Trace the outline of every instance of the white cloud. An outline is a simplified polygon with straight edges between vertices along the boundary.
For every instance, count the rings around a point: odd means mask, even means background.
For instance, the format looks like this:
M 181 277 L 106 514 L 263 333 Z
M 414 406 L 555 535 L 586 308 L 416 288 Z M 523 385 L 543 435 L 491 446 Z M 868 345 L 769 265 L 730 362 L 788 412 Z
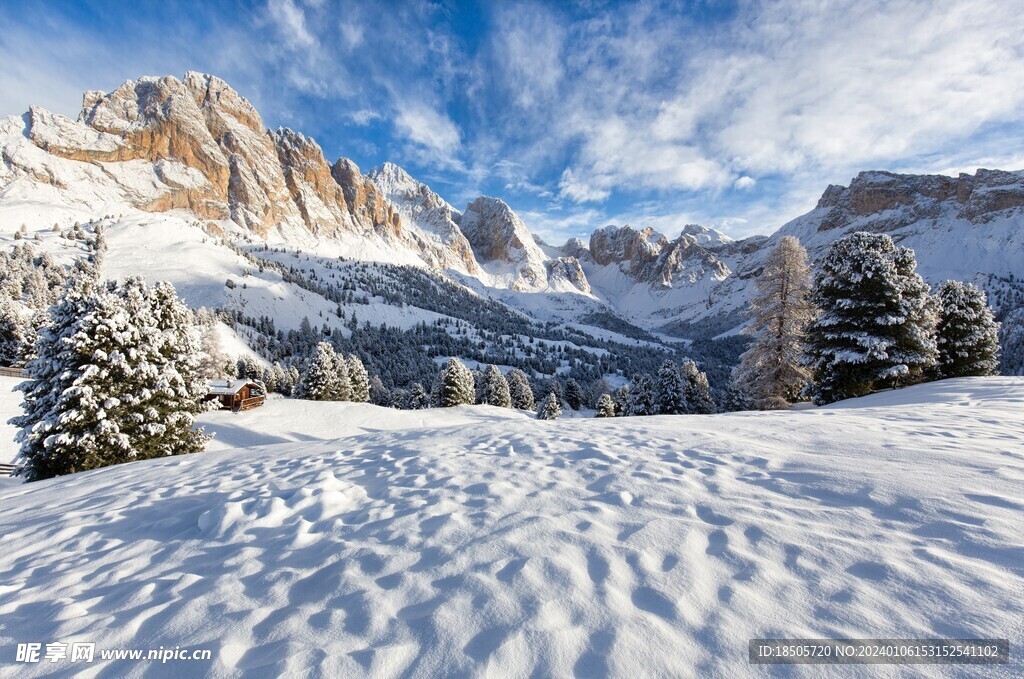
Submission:
M 290 0 L 269 0 L 267 4 L 267 10 L 270 18 L 287 43 L 293 48 L 310 47 L 316 44 L 316 40 L 307 28 L 304 10 L 297 6 Z
M 744 175 L 736 179 L 733 184 L 735 188 L 742 190 L 747 190 L 753 188 L 756 184 L 756 180 L 749 176 Z
M 395 124 L 399 133 L 424 152 L 425 157 L 447 167 L 455 167 L 459 165 L 456 157 L 461 147 L 460 130 L 448 116 L 421 102 L 399 102 Z
M 382 115 L 378 111 L 370 109 L 360 109 L 349 115 L 351 119 L 357 126 L 365 126 L 376 120 L 382 119 Z
M 355 49 L 363 43 L 364 37 L 363 25 L 349 21 L 343 21 L 339 28 L 342 41 L 345 47 L 350 51 Z
M 612 194 L 608 188 L 601 187 L 580 179 L 575 174 L 571 168 L 566 168 L 562 174 L 559 184 L 560 196 L 576 203 L 593 202 L 599 202 L 605 200 Z M 606 178 L 596 177 L 599 182 L 606 183 Z

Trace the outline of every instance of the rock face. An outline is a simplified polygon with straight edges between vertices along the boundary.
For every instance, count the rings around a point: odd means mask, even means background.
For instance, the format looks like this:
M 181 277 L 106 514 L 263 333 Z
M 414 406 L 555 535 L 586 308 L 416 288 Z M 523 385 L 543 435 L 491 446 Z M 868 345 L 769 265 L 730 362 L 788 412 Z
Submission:
M 590 252 L 595 263 L 602 266 L 617 264 L 621 271 L 637 281 L 664 288 L 687 282 L 692 283 L 709 275 L 718 278 L 723 278 L 729 274 L 729 269 L 708 247 L 723 245 L 732 241 L 723 235 L 710 229 L 694 225 L 687 226 L 678 238 L 671 241 L 665 236 L 649 228 L 636 230 L 628 226 L 621 227 L 610 226 L 594 231 L 590 241 Z
M 517 277 L 513 287 L 517 289 L 535 289 L 543 287 L 547 281 L 546 257 L 524 224 L 506 203 L 498 199 L 482 196 L 469 204 L 459 221 L 459 226 L 480 262 L 497 262 L 509 265 Z
M 352 162 L 342 158 L 331 166 L 315 141 L 291 130 L 266 131 L 257 110 L 220 78 L 189 71 L 182 80 L 170 76 L 126 82 L 112 92 L 86 91 L 78 122 L 32 107 L 27 117 L 27 136 L 37 147 L 56 157 L 102 165 L 111 176 L 124 175 L 126 163 L 151 162 L 157 188 L 142 197 L 129 192 L 126 198 L 137 208 L 154 211 L 186 208 L 205 218 L 231 220 L 263 237 L 273 228 L 301 228 L 319 237 L 332 238 L 347 234 L 375 234 L 389 241 L 406 241 L 399 214 L 374 185 Z
M 469 241 L 465 238 L 458 225 L 461 214 L 426 185 L 412 178 L 404 169 L 387 161 L 379 168 L 370 171 L 367 176 L 371 179 L 381 192 L 396 208 L 407 226 L 416 226 L 419 230 L 420 246 L 432 263 L 442 268 L 455 268 L 471 275 L 479 274 L 481 270 Z

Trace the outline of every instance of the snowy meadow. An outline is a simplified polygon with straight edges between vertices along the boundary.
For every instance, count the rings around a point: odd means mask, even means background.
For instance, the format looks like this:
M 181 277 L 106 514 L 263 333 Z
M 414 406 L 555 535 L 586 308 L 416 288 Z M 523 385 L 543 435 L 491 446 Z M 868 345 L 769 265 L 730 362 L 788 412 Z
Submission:
M 992 377 L 945 380 L 816 408 L 791 411 L 539 422 L 523 412 L 481 405 L 402 412 L 364 404 L 272 399 L 261 411 L 202 414 L 201 423 L 216 435 L 207 452 L 122 465 L 29 484 L 10 482 L 0 487 L 0 573 L 0 647 L 33 640 L 92 641 L 100 648 L 211 648 L 212 660 L 155 665 L 136 661 L 96 661 L 87 671 L 93 676 L 559 676 L 721 676 L 1021 676 L 1021 660 L 982 668 L 930 666 L 759 666 L 747 664 L 747 640 L 759 637 L 1006 637 L 1020 649 L 1024 611 L 1024 379 Z M 19 666 L 17 676 L 77 676 L 80 666 L 44 663 Z

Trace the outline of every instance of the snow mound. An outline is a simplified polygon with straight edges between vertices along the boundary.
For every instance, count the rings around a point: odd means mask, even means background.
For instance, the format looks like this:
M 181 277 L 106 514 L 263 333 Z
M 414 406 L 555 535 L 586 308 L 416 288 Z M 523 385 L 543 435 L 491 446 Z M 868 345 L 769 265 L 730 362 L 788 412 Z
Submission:
M 832 407 L 786 412 L 541 422 L 487 408 L 401 412 L 356 405 L 272 401 L 259 411 L 205 415 L 222 449 L 192 456 L 138 463 L 0 490 L 0 573 L 0 646 L 28 640 L 97 641 L 98 648 L 175 646 L 212 649 L 214 660 L 174 666 L 171 672 L 225 676 L 765 676 L 745 659 L 748 639 L 758 637 L 1006 637 L 1019 649 L 1024 611 L 1024 431 L 1024 378 L 975 378 L 925 385 Z M 157 669 L 144 662 L 109 661 L 91 668 L 103 676 L 143 676 Z M 19 665 L 19 677 L 72 671 L 71 665 Z M 985 667 L 985 676 L 1020 677 L 1023 667 L 1017 653 L 1010 665 Z M 879 667 L 846 667 L 834 676 L 878 676 Z M 918 666 L 914 676 L 949 676 L 948 668 Z M 229 436 L 249 443 L 228 448 Z

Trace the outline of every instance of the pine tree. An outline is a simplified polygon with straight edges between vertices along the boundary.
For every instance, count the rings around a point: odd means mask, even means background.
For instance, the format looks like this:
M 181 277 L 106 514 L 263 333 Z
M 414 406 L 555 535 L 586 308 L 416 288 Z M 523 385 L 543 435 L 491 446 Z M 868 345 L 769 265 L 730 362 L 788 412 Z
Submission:
M 742 384 L 759 409 L 785 408 L 790 402 L 800 399 L 812 377 L 811 370 L 804 364 L 803 345 L 807 325 L 815 318 L 817 311 L 811 299 L 812 291 L 807 253 L 794 236 L 783 236 L 768 257 L 763 270 L 756 282 L 758 293 L 751 302 L 747 312 L 751 322 L 743 333 L 756 334 L 755 342 L 742 355 L 734 379 Z
M 609 394 L 605 393 L 598 398 L 596 405 L 597 412 L 595 417 L 600 418 L 610 418 L 616 416 L 616 408 L 611 396 Z
M 343 355 L 334 354 L 334 368 L 336 376 L 333 390 L 330 400 L 337 401 L 347 401 L 351 400 L 351 383 L 349 374 L 348 363 Z
M 913 252 L 907 248 L 897 247 L 888 235 L 859 232 L 834 242 L 821 262 L 815 281 L 813 300 L 821 313 L 806 331 L 808 362 L 814 373 L 813 398 L 818 405 L 864 395 L 878 388 L 915 382 L 935 363 L 937 352 L 934 339 L 934 309 L 928 298 L 928 287 L 916 272 Z
M 554 392 L 550 392 L 537 407 L 537 419 L 544 420 L 556 420 L 562 415 L 562 409 L 560 401 L 558 397 Z
M 970 283 L 948 280 L 939 287 L 937 294 L 939 313 L 936 334 L 939 356 L 936 368 L 939 375 L 944 378 L 970 376 L 983 376 L 996 374 L 999 364 L 999 324 L 995 321 L 985 293 Z
M 207 388 L 198 371 L 199 339 L 192 324 L 192 313 L 180 302 L 169 283 L 148 288 L 140 277 L 101 285 L 87 276 L 70 280 L 66 292 L 51 309 L 51 324 L 44 329 L 36 345 L 37 356 L 27 366 L 29 380 L 18 386 L 24 392 L 23 415 L 11 421 L 22 429 L 17 437 L 21 445 L 19 474 L 34 480 L 141 459 L 201 451 L 210 438 L 193 426 Z
M 507 375 L 507 380 L 509 387 L 511 402 L 512 407 L 521 410 L 532 410 L 535 406 L 534 394 L 526 375 L 522 370 L 516 369 L 511 369 Z
M 658 414 L 658 407 L 655 401 L 655 397 L 653 383 L 650 377 L 644 373 L 635 378 L 630 386 L 629 392 L 630 398 L 628 409 L 629 416 L 645 416 Z
M 415 410 L 430 408 L 430 397 L 422 383 L 416 382 L 411 387 L 408 400 L 408 408 Z
M 681 414 L 687 412 L 686 383 L 679 367 L 670 361 L 664 361 L 657 374 L 657 380 L 655 384 L 655 403 L 659 414 Z
M 748 411 L 754 409 L 753 400 L 742 384 L 732 381 L 726 391 L 722 403 L 722 412 L 733 412 Z
M 301 398 L 316 401 L 324 401 L 333 400 L 338 391 L 336 362 L 337 358 L 333 346 L 326 342 L 320 342 L 316 346 L 313 354 L 307 361 L 301 380 L 299 389 Z
M 498 368 L 494 365 L 490 365 L 484 373 L 482 381 L 482 402 L 485 404 L 500 407 L 507 408 L 511 407 L 511 400 L 509 384 Z
M 350 386 L 350 400 L 354 402 L 368 402 L 370 399 L 370 381 L 368 373 L 360 358 L 353 354 L 348 356 L 348 375 Z
M 695 362 L 691 360 L 681 362 L 680 371 L 686 385 L 685 393 L 687 406 L 686 412 L 692 414 L 710 414 L 715 412 L 716 406 L 710 394 L 710 387 L 706 373 L 699 371 Z
M 27 341 L 30 325 L 24 320 L 11 300 L 5 296 L 0 295 L 0 365 L 7 366 L 22 366 L 30 350 Z
M 475 386 L 472 374 L 468 368 L 457 359 L 453 357 L 446 363 L 441 372 L 439 399 L 439 407 L 446 407 L 473 404 L 475 397 Z
M 584 397 L 583 390 L 575 379 L 569 378 L 565 385 L 564 396 L 567 406 L 573 410 L 580 410 L 584 403 Z
M 612 399 L 615 406 L 616 416 L 626 416 L 630 414 L 629 409 L 631 398 L 629 384 L 625 384 L 614 391 L 612 395 Z
M 391 390 L 385 385 L 378 375 L 374 375 L 370 380 L 370 403 L 383 407 L 390 407 L 392 404 L 392 397 Z

